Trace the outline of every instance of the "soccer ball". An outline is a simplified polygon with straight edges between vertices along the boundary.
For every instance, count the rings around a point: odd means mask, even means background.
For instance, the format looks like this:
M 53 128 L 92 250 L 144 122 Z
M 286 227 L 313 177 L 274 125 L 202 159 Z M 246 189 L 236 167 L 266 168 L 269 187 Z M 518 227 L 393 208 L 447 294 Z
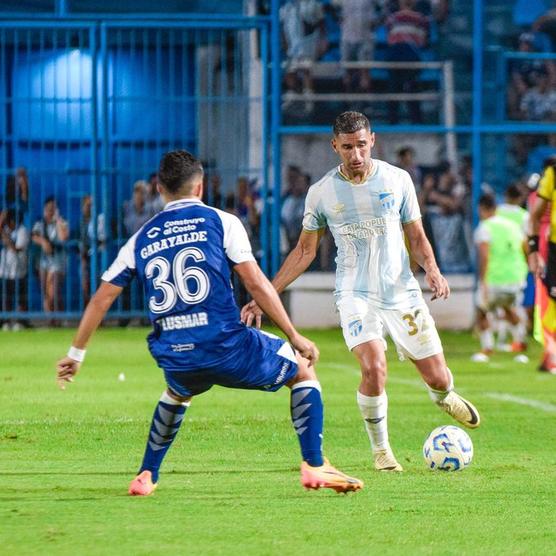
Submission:
M 432 470 L 455 471 L 461 470 L 468 466 L 471 462 L 473 457 L 473 445 L 471 440 L 467 433 L 458 427 L 449 425 L 437 427 L 430 433 L 423 446 L 423 455 L 427 466 Z

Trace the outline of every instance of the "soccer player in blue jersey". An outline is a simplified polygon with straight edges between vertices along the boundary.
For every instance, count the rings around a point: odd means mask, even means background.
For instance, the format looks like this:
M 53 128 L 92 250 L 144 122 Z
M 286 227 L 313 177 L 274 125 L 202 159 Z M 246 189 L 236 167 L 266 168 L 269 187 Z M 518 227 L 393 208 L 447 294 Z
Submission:
M 325 487 L 341 492 L 359 490 L 364 483 L 334 469 L 322 455 L 323 412 L 320 388 L 314 369 L 319 354 L 315 345 L 296 331 L 272 286 L 255 262 L 246 232 L 238 218 L 202 203 L 203 171 L 200 162 L 187 152 L 181 150 L 167 153 L 161 160 L 159 172 L 159 190 L 166 203 L 164 209 L 150 220 L 123 246 L 114 262 L 102 277 L 102 283 L 86 309 L 68 354 L 57 363 L 57 379 L 62 388 L 73 379 L 84 359 L 86 344 L 112 304 L 132 278 L 137 277 L 143 284 L 153 329 L 148 338 L 149 349 L 158 366 L 163 370 L 167 385 L 154 412 L 143 461 L 138 474 L 128 487 L 131 495 L 150 495 L 157 486 L 160 466 L 179 429 L 192 398 L 208 390 L 214 385 L 235 388 L 275 391 L 284 385 L 291 387 L 291 417 L 302 451 L 301 480 L 303 487 L 314 489 Z M 252 296 L 288 338 L 289 343 L 277 337 L 249 328 L 242 323 L 230 283 L 231 267 L 235 270 Z
M 437 267 L 432 249 L 424 233 L 414 186 L 408 173 L 383 161 L 371 158 L 371 151 L 375 141 L 368 119 L 359 112 L 344 112 L 335 120 L 332 147 L 341 159 L 340 165 L 330 171 L 310 188 L 307 194 L 303 226 L 297 246 L 289 254 L 272 282 L 276 290 L 281 292 L 306 270 L 316 255 L 319 243 L 326 227 L 330 228 L 337 248 L 335 297 L 346 344 L 358 359 L 362 376 L 357 395 L 357 400 L 372 447 L 375 469 L 390 471 L 403 471 L 392 451 L 388 438 L 387 417 L 388 400 L 385 389 L 387 373 L 384 335 L 388 333 L 396 345 L 400 357 L 412 360 L 427 385 L 431 397 L 438 406 L 464 425 L 471 428 L 479 426 L 479 414 L 472 404 L 455 393 L 451 371 L 447 367 L 439 337 L 417 281 L 411 272 L 406 240 L 412 257 L 426 271 L 426 279 L 433 292 L 432 299 L 449 297 L 449 286 Z M 242 309 L 242 319 L 248 324 L 259 322 L 262 312 L 255 299 Z

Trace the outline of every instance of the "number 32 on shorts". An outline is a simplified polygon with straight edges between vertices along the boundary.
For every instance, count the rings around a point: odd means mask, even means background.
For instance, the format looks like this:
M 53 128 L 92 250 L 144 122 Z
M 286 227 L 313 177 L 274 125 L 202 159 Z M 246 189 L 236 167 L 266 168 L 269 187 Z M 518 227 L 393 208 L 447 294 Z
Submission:
M 403 315 L 402 318 L 407 323 L 408 329 L 408 335 L 413 336 L 421 332 L 426 331 L 429 327 L 426 318 L 421 309 L 417 309 L 414 313 L 408 313 Z M 418 320 L 420 320 L 421 327 L 419 328 Z

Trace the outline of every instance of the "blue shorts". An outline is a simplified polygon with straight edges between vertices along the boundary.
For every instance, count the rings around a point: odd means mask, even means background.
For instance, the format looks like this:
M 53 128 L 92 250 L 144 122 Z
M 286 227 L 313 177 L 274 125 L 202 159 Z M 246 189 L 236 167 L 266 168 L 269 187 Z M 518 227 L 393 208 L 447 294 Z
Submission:
M 215 368 L 208 368 L 192 370 L 163 370 L 167 385 L 172 391 L 181 396 L 186 397 L 197 395 L 209 390 L 213 385 L 217 385 L 230 388 L 263 390 L 272 392 L 277 390 L 294 378 L 298 371 L 298 367 L 293 349 L 290 344 L 275 336 L 259 331 L 252 330 L 257 333 L 251 336 L 252 341 L 232 353 L 225 363 Z
M 522 305 L 525 307 L 530 307 L 534 306 L 535 302 L 535 277 L 530 271 L 527 276 L 527 283 L 524 292 Z

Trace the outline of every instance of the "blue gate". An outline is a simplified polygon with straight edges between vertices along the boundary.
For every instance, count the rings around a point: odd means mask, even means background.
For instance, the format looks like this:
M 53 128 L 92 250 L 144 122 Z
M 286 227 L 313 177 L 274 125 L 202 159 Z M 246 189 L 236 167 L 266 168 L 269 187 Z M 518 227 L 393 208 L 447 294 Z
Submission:
M 1 227 L 15 247 L 8 260 L 0 261 L 0 318 L 62 319 L 78 316 L 109 262 L 150 211 L 161 208 L 154 191 L 159 157 L 165 152 L 178 147 L 193 151 L 204 163 L 207 175 L 206 196 L 210 204 L 238 211 L 237 185 L 241 180 L 263 201 L 267 196 L 267 97 L 268 35 L 267 22 L 251 18 L 237 18 L 227 22 L 206 20 L 61 23 L 20 21 L 0 24 L 0 209 Z M 268 215 L 262 210 L 251 224 L 252 238 L 263 267 L 268 266 Z M 141 293 L 132 287 L 111 311 L 114 317 L 127 318 L 144 314 Z

